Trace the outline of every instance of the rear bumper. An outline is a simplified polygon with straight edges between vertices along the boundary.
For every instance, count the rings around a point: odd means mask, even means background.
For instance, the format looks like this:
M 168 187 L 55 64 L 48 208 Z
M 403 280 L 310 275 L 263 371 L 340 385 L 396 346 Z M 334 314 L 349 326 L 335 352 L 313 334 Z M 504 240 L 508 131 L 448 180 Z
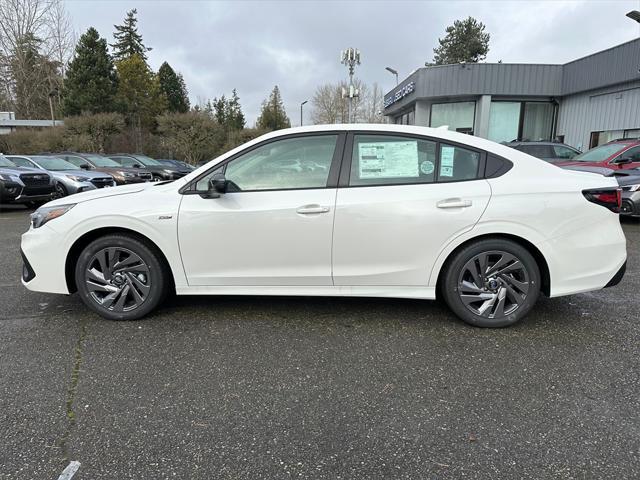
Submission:
M 611 287 L 615 286 L 619 284 L 623 278 L 626 271 L 627 264 L 626 260 L 618 271 L 613 277 L 605 286 L 605 288 Z

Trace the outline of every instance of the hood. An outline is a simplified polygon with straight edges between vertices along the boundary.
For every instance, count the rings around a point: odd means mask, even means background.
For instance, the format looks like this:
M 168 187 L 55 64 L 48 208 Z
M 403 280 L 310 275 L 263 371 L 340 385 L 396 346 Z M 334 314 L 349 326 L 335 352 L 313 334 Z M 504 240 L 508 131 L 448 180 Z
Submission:
M 153 188 L 154 183 L 137 183 L 135 184 L 125 185 L 114 187 L 97 189 L 75 194 L 71 196 L 54 200 L 45 204 L 49 206 L 65 205 L 72 203 L 79 203 L 92 200 L 114 196 L 137 193 L 149 188 Z
M 50 177 L 52 176 L 47 171 L 40 169 L 36 168 L 20 167 L 10 167 L 0 166 L 0 173 L 4 173 L 18 176 L 21 174 L 44 174 Z
M 51 174 L 57 177 L 72 175 L 73 176 L 85 177 L 89 179 L 102 178 L 113 178 L 107 173 L 102 172 L 95 170 L 88 170 L 78 169 L 76 170 L 67 170 L 47 171 Z
M 640 184 L 640 172 L 637 174 L 621 176 L 616 176 L 616 180 L 617 180 L 620 186 L 635 185 Z
M 96 167 L 95 170 L 112 171 L 120 171 L 132 173 L 146 173 L 149 171 L 148 169 L 143 167 L 141 168 L 125 167 L 122 166 L 118 167 Z

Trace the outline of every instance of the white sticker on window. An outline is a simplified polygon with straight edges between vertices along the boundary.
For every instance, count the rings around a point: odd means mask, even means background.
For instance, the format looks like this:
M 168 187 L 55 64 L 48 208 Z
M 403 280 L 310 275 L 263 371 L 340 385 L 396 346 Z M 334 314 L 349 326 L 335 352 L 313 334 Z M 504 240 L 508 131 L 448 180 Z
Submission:
M 440 159 L 440 176 L 445 177 L 453 177 L 454 159 L 454 147 L 446 146 L 441 146 Z
M 426 160 L 420 163 L 420 170 L 423 174 L 428 175 L 432 174 L 434 172 L 435 168 L 434 164 L 432 161 Z
M 405 141 L 401 142 L 374 142 L 360 143 L 358 147 L 359 171 L 360 179 L 383 178 L 414 177 L 419 177 L 418 150 L 417 141 Z

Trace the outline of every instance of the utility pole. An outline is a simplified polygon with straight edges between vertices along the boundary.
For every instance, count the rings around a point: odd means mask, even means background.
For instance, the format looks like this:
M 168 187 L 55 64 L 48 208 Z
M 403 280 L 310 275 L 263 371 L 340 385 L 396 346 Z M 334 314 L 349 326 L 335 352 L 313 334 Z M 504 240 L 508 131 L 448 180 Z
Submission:
M 353 82 L 354 71 L 356 65 L 360 65 L 360 51 L 351 47 L 341 52 L 341 63 L 347 66 L 349 71 L 349 80 L 348 93 L 343 89 L 342 95 L 343 99 L 346 95 L 349 99 L 348 122 L 353 124 L 353 98 L 359 97 L 359 91 L 354 87 Z

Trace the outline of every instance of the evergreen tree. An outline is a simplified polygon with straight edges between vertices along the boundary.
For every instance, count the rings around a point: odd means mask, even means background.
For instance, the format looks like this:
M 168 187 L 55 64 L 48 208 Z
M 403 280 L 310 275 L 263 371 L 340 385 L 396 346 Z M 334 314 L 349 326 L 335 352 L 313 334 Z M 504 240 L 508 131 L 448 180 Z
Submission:
M 260 115 L 257 120 L 257 127 L 261 129 L 277 130 L 290 127 L 290 121 L 286 114 L 278 86 L 276 85 L 270 95 L 269 99 L 264 101 L 262 104 L 262 109 Z
M 184 113 L 189 111 L 190 105 L 187 89 L 184 81 L 182 75 L 176 73 L 168 63 L 164 62 L 161 66 L 158 72 L 158 77 L 161 90 L 166 97 L 168 106 L 168 111 L 174 113 Z
M 453 26 L 447 27 L 446 31 L 447 35 L 439 41 L 440 46 L 434 49 L 434 64 L 437 65 L 461 63 L 476 63 L 485 59 L 489 50 L 490 33 L 485 33 L 485 25 L 471 16 L 464 20 L 456 20 Z
M 134 8 L 128 12 L 123 25 L 114 25 L 116 32 L 114 33 L 115 43 L 110 45 L 114 50 L 114 58 L 117 60 L 122 60 L 134 55 L 138 55 L 146 62 L 147 59 L 146 52 L 153 50 L 147 47 L 143 43 L 142 37 L 137 30 L 137 9 Z
M 135 135 L 136 147 L 138 151 L 141 147 L 142 130 L 154 130 L 156 123 L 156 116 L 167 110 L 167 101 L 160 88 L 160 84 L 157 75 L 153 73 L 141 56 L 135 54 L 116 63 L 119 83 L 118 82 L 117 100 L 119 108 L 125 115 L 127 123 Z
M 108 53 L 106 40 L 101 38 L 95 28 L 91 27 L 80 38 L 75 51 L 75 55 L 68 68 L 63 94 L 63 114 L 68 115 L 77 115 L 84 112 L 97 113 L 113 111 L 115 106 L 114 101 L 117 89 L 117 77 L 113 62 Z
M 212 102 L 207 102 L 209 109 L 213 112 L 213 116 L 218 123 L 223 126 L 225 131 L 242 130 L 245 125 L 245 119 L 241 109 L 241 107 L 236 89 L 233 89 L 231 98 L 227 99 L 224 94 L 219 98 L 214 98 Z

